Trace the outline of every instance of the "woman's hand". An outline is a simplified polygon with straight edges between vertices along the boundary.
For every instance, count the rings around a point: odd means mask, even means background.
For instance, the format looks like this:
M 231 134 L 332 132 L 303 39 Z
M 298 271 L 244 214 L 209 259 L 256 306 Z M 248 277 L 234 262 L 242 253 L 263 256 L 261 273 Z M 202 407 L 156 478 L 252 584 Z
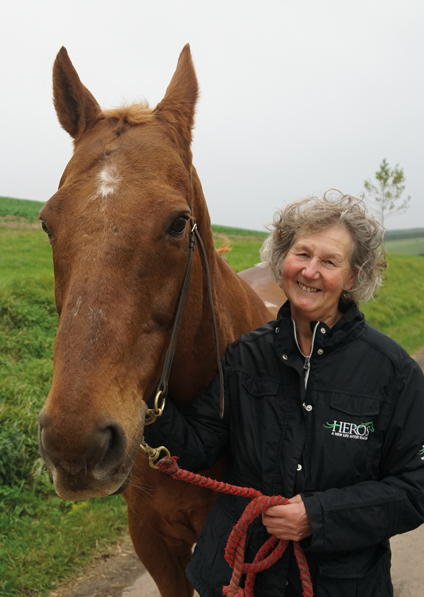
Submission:
M 298 541 L 312 535 L 312 528 L 309 521 L 303 501 L 300 495 L 295 495 L 287 504 L 270 507 L 263 513 L 262 518 L 263 523 L 269 533 L 275 535 L 280 539 Z

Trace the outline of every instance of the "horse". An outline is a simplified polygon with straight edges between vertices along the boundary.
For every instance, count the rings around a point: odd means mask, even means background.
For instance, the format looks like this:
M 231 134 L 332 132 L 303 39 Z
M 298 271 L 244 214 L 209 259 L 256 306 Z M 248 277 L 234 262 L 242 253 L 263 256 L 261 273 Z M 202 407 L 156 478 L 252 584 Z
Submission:
M 240 272 L 238 275 L 247 282 L 252 289 L 261 297 L 264 303 L 274 318 L 276 318 L 280 307 L 286 299 L 281 287 L 276 281 L 271 271 L 271 268 L 263 263 L 259 263 L 253 267 L 247 269 Z
M 261 299 L 214 248 L 210 220 L 199 177 L 192 163 L 191 143 L 198 84 L 188 44 L 180 54 L 177 67 L 163 98 L 153 110 L 144 103 L 103 111 L 92 94 L 83 84 L 64 47 L 58 52 L 53 69 L 53 98 L 59 123 L 74 140 L 73 154 L 62 175 L 57 192 L 44 205 L 39 215 L 52 247 L 55 282 L 55 297 L 59 318 L 54 348 L 54 367 L 51 388 L 39 417 L 39 451 L 50 469 L 57 494 L 67 501 L 123 493 L 128 505 L 129 529 L 136 553 L 157 584 L 162 597 L 189 597 L 194 593 L 184 574 L 193 546 L 215 497 L 211 491 L 180 483 L 152 469 L 145 454 L 140 449 L 148 400 L 155 392 L 170 340 L 179 297 L 187 267 L 193 228 L 202 240 L 209 267 L 221 359 L 228 345 L 243 334 L 274 318 Z M 213 321 L 203 257 L 196 247 L 192 257 L 192 269 L 168 385 L 168 398 L 181 408 L 207 386 L 217 369 Z M 221 461 L 208 474 L 221 479 L 226 465 Z

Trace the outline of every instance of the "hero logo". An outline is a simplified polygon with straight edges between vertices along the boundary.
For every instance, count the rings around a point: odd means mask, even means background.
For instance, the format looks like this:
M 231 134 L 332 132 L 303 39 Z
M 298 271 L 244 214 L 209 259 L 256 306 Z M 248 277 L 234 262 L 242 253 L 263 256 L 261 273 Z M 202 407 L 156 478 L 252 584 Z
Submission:
M 421 448 L 418 452 L 418 454 L 421 458 L 421 460 L 424 460 L 424 443 L 421 447 Z
M 331 435 L 351 439 L 363 440 L 367 440 L 370 432 L 374 432 L 373 422 L 362 423 L 358 425 L 354 423 L 340 421 L 334 420 L 333 424 L 328 422 L 323 425 L 326 429 L 332 429 Z

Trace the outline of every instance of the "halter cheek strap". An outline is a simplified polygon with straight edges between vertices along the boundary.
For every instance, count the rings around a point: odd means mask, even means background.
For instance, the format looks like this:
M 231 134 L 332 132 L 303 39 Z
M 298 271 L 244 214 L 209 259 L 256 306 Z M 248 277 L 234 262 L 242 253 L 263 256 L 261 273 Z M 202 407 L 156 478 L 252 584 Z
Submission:
M 211 281 L 209 268 L 206 251 L 196 225 L 194 231 L 203 255 L 204 262 L 207 281 L 208 294 L 214 328 L 215 342 L 219 378 L 220 384 L 220 418 L 223 419 L 224 413 L 224 379 L 221 358 L 218 327 L 215 308 L 214 306 Z
M 222 419 L 224 415 L 224 379 L 221 361 L 218 327 L 213 299 L 210 272 L 205 248 L 197 228 L 197 224 L 194 224 L 189 233 L 189 255 L 187 268 L 179 298 L 170 342 L 165 358 L 161 376 L 157 388 L 153 409 L 147 409 L 146 416 L 145 425 L 149 425 L 162 415 L 169 389 L 168 383 L 174 357 L 180 326 L 189 287 L 195 243 L 197 238 L 203 257 L 205 268 L 209 301 L 211 309 L 214 329 L 216 351 L 220 384 L 220 418 Z M 161 402 L 159 406 L 159 399 Z

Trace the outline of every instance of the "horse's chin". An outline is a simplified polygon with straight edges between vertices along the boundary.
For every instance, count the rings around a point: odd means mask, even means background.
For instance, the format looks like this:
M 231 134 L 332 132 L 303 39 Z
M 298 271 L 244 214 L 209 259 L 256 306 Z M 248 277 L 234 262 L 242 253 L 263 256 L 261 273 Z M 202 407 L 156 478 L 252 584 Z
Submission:
M 113 493 L 110 495 L 118 495 L 124 492 L 128 486 L 131 478 L 131 473 L 129 473 L 129 474 L 123 484 L 122 484 L 120 488 L 119 488 Z
M 125 475 L 120 475 L 115 479 L 102 482 L 85 477 L 81 479 L 78 475 L 62 474 L 64 473 L 56 468 L 53 472 L 53 480 L 56 493 L 62 499 L 70 501 L 78 501 L 96 497 L 107 497 L 113 495 L 117 495 L 123 492 L 128 485 L 131 477 L 131 471 Z

